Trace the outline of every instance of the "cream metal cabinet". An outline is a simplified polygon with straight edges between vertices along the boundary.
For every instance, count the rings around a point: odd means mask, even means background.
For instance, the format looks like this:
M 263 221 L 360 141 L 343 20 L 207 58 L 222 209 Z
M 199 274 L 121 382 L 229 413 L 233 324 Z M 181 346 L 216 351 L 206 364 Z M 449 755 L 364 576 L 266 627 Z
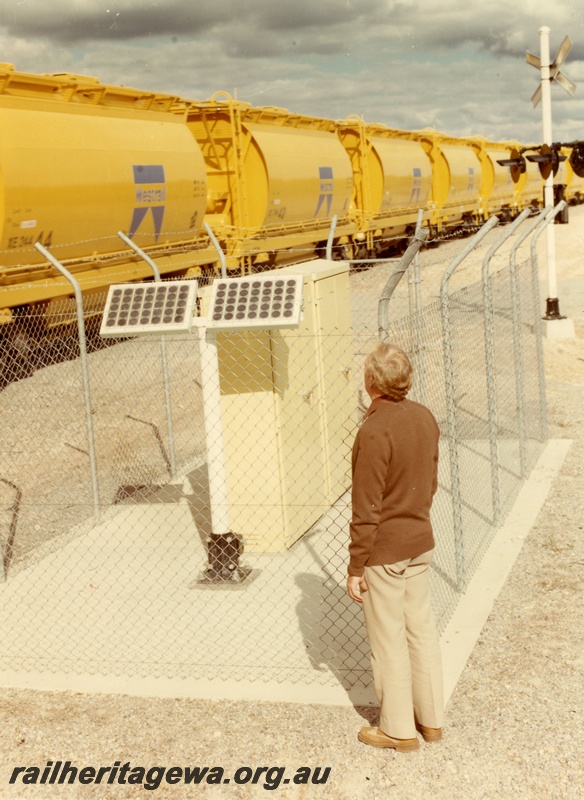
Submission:
M 357 420 L 356 394 L 353 376 L 353 343 L 349 298 L 349 264 L 317 260 L 272 271 L 275 276 L 300 275 L 304 277 L 304 316 L 298 329 L 217 332 L 222 419 L 230 519 L 233 531 L 245 540 L 245 550 L 259 552 L 282 552 L 296 542 L 350 486 L 350 453 Z

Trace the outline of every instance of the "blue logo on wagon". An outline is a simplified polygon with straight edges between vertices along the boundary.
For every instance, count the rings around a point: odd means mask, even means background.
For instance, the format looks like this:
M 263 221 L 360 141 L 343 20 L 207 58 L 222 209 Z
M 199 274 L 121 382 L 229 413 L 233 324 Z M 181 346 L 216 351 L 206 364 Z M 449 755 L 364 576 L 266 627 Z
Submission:
M 413 167 L 413 177 L 412 188 L 409 201 L 409 205 L 420 202 L 420 197 L 422 185 L 422 170 L 418 167 Z
M 319 212 L 325 203 L 326 201 L 326 210 L 327 216 L 329 216 L 332 202 L 334 185 L 333 180 L 333 171 L 332 167 L 319 167 L 320 187 L 320 192 L 317 207 L 314 216 L 318 216 Z
M 166 198 L 166 189 L 164 165 L 133 165 L 134 186 L 136 206 L 134 208 L 129 233 L 129 238 L 133 237 L 147 215 L 151 211 L 154 223 L 155 241 L 159 236 L 161 231 L 165 208 Z

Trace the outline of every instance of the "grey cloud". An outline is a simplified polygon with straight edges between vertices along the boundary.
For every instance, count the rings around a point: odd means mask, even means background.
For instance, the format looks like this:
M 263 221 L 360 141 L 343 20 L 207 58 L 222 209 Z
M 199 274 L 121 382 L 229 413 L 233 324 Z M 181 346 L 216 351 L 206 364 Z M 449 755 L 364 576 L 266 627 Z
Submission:
M 387 4 L 376 0 L 347 0 L 343 2 L 336 0 L 295 0 L 295 2 L 261 2 L 251 3 L 254 7 L 253 13 L 264 29 L 276 31 L 302 31 L 315 26 L 322 26 L 324 30 L 343 25 L 347 25 L 357 31 L 361 24 L 371 25 L 388 17 Z
M 347 23 L 372 23 L 385 6 L 377 0 L 350 0 L 340 3 L 336 0 L 297 0 L 293 3 L 264 0 L 215 0 L 211 2 L 196 2 L 192 0 L 120 0 L 89 2 L 85 0 L 53 0 L 49 4 L 43 0 L 0 0 L 1 19 L 10 34 L 16 36 L 50 37 L 58 41 L 69 43 L 91 40 L 115 40 L 167 35 L 198 36 L 218 25 L 236 37 L 240 26 L 250 31 L 251 41 L 260 51 L 266 43 L 261 32 L 282 33 L 307 30 L 317 27 L 325 30 Z
M 2 0 L 0 6 L 5 27 L 11 35 L 23 37 L 49 37 L 57 41 L 67 43 L 82 42 L 88 40 L 114 40 L 139 38 L 152 35 L 192 34 L 201 33 L 233 14 L 235 5 L 231 0 L 216 0 L 212 3 L 183 2 L 179 0 L 163 0 L 147 2 L 143 0 L 99 0 L 90 4 L 85 0 L 53 0 L 49 3 L 38 0 Z
M 45 38 L 62 45 L 73 45 L 88 42 L 187 37 L 197 42 L 211 37 L 219 49 L 236 58 L 265 57 L 292 54 L 325 56 L 361 47 L 387 45 L 397 49 L 415 46 L 416 50 L 446 50 L 471 45 L 496 55 L 524 58 L 525 50 L 538 48 L 539 9 L 537 2 L 524 9 L 503 0 L 492 0 L 478 9 L 474 3 L 459 0 L 335 0 L 83 0 L 0 0 L 0 20 L 11 37 Z M 548 22 L 561 30 L 576 22 L 584 33 L 584 16 L 560 0 L 546 10 Z M 584 58 L 583 40 L 572 52 L 571 58 Z
M 437 3 L 420 0 L 389 0 L 388 14 L 394 25 L 406 35 L 413 37 L 420 46 L 446 49 L 472 45 L 493 54 L 524 58 L 526 48 L 539 53 L 539 29 L 544 23 L 552 28 L 552 56 L 565 34 L 584 32 L 584 14 L 574 2 L 559 0 L 552 4 L 540 0 L 528 3 L 510 3 L 505 0 L 492 0 L 479 6 L 471 1 L 445 0 Z M 581 58 L 584 51 L 584 35 L 572 52 L 573 58 Z

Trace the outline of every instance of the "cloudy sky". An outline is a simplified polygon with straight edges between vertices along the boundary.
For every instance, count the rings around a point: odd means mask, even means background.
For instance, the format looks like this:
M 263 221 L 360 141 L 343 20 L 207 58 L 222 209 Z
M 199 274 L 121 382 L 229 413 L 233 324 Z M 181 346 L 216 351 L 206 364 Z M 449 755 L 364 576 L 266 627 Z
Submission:
M 455 135 L 482 135 L 495 139 L 515 138 L 525 143 L 542 141 L 541 105 L 534 111 L 530 99 L 540 80 L 537 71 L 525 62 L 525 50 L 540 54 L 539 28 L 546 24 L 551 30 L 551 58 L 567 33 L 573 44 L 564 71 L 579 86 L 573 99 L 557 85 L 552 86 L 553 140 L 566 141 L 584 137 L 584 0 L 439 0 L 0 0 L 0 58 L 24 72 L 71 72 L 96 76 L 103 82 L 203 99 L 223 90 L 255 105 L 277 105 L 299 113 L 340 119 L 354 113 L 366 120 L 408 130 L 430 127 Z

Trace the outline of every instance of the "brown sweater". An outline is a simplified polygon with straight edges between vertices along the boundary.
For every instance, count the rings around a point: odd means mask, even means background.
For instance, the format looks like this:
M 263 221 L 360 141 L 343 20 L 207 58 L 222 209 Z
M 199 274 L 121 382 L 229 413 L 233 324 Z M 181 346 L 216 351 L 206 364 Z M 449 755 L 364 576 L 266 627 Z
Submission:
M 437 484 L 438 450 L 439 428 L 433 415 L 425 406 L 406 399 L 396 402 L 383 397 L 373 400 L 355 439 L 352 455 L 352 510 L 350 554 L 349 575 L 363 576 L 365 566 L 392 564 L 421 554 L 433 548 L 434 541 L 430 519 L 430 509 Z

